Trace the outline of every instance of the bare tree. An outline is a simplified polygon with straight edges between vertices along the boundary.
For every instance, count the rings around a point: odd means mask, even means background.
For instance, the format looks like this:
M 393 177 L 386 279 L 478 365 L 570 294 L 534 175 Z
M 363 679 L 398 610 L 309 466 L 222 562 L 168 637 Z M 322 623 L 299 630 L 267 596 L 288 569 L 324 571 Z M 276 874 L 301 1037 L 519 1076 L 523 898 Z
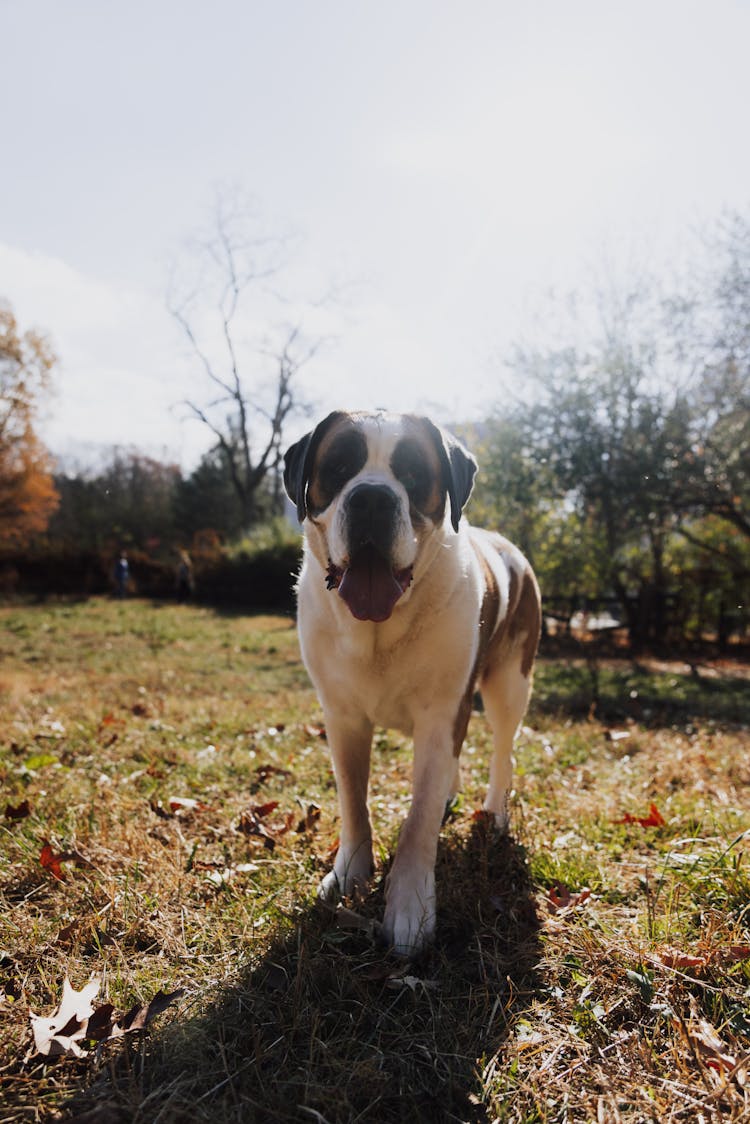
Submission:
M 281 508 L 280 470 L 285 424 L 291 413 L 305 409 L 296 380 L 300 372 L 318 353 L 325 337 L 308 335 L 304 320 L 317 305 L 300 305 L 277 290 L 288 265 L 289 238 L 260 237 L 252 231 L 254 209 L 235 195 L 219 193 L 209 234 L 192 240 L 180 266 L 173 269 L 167 307 L 185 335 L 192 354 L 203 373 L 203 394 L 190 395 L 184 402 L 190 415 L 211 430 L 222 454 L 248 528 L 259 516 L 261 494 L 269 495 L 275 511 Z

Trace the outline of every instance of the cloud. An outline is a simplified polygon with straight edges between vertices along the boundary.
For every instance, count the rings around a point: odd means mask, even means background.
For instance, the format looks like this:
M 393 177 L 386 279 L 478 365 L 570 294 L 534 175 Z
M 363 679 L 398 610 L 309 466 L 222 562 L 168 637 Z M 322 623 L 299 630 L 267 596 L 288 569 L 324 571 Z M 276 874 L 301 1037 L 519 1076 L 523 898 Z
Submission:
M 21 329 L 36 328 L 49 336 L 58 357 L 53 394 L 43 413 L 41 433 L 53 452 L 71 453 L 77 446 L 132 444 L 155 455 L 191 461 L 207 444 L 198 426 L 181 424 L 178 404 L 183 397 L 189 373 L 161 295 L 83 274 L 60 259 L 0 244 L 0 295 L 12 305 Z

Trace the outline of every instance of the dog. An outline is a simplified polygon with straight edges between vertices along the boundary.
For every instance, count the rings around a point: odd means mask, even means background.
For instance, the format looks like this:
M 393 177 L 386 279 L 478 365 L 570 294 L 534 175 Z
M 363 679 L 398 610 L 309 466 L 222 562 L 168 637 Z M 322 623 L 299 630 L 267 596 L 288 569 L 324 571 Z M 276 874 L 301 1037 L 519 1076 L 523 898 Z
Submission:
M 541 623 L 540 593 L 532 569 L 520 551 L 500 535 L 471 527 L 461 513 L 471 493 L 478 463 L 462 444 L 427 418 L 415 415 L 334 411 L 285 453 L 284 485 L 304 528 L 303 560 L 297 584 L 298 626 L 302 656 L 322 706 L 339 799 L 340 841 L 332 870 L 324 877 L 318 894 L 329 902 L 365 889 L 373 872 L 372 835 L 367 803 L 371 742 L 375 726 L 395 728 L 414 738 L 413 796 L 387 880 L 383 935 L 399 955 L 412 958 L 434 939 L 436 920 L 434 871 L 439 834 L 446 810 L 459 788 L 459 754 L 468 726 L 475 689 L 479 688 L 494 740 L 485 808 L 502 831 L 507 827 L 513 739 L 528 703 Z

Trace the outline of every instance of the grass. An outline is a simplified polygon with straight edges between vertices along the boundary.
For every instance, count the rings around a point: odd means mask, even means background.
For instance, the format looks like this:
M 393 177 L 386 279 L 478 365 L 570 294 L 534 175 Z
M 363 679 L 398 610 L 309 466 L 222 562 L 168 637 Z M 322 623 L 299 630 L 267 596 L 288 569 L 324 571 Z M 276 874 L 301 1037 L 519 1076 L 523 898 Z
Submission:
M 464 791 L 442 834 L 438 860 L 438 941 L 417 963 L 403 964 L 379 948 L 375 929 L 383 908 L 382 881 L 410 792 L 410 744 L 390 731 L 378 734 L 373 756 L 372 803 L 380 862 L 373 893 L 339 915 L 315 902 L 315 886 L 330 862 L 337 834 L 335 793 L 319 708 L 301 667 L 292 620 L 215 613 L 204 608 L 102 600 L 0 607 L 0 777 L 0 947 L 0 1120 L 316 1122 L 365 1121 L 704 1121 L 750 1119 L 750 874 L 746 868 L 750 819 L 750 680 L 743 666 L 540 660 L 533 704 L 519 738 L 511 836 L 498 840 L 475 811 L 483 799 L 489 738 L 484 716 L 474 713 L 463 755 Z M 99 975 L 100 997 L 121 1012 L 179 987 L 184 994 L 143 1031 L 87 1048 L 85 1058 L 44 1058 L 33 1051 L 28 1010 L 49 1015 L 57 1005 L 66 974 L 77 989 Z M 64 859 L 61 882 L 39 862 L 44 843 Z

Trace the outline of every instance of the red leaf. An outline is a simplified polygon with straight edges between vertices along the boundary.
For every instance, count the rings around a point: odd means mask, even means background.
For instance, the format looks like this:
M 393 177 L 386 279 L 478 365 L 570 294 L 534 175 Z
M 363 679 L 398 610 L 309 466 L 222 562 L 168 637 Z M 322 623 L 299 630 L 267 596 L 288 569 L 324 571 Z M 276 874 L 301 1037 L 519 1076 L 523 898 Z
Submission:
M 55 854 L 51 845 L 48 842 L 43 845 L 40 855 L 40 864 L 47 870 L 58 880 L 65 881 L 65 875 L 60 864 L 65 855 L 59 854 Z
M 260 805 L 251 805 L 250 812 L 258 819 L 262 819 L 275 810 L 279 805 L 279 801 L 269 801 Z
M 642 828 L 664 826 L 666 822 L 655 803 L 651 802 L 649 806 L 649 814 L 645 817 L 638 817 L 628 813 L 621 819 L 613 822 L 620 824 L 639 824 Z

